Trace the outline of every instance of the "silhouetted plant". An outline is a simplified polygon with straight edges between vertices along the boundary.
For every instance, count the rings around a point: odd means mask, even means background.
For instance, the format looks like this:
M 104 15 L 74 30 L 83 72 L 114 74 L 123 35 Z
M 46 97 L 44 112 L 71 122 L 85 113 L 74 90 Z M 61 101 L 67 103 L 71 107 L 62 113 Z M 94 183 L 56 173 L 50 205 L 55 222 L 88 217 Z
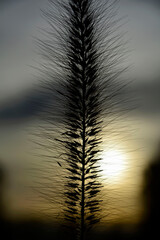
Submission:
M 65 120 L 66 130 L 64 133 L 66 140 L 62 141 L 66 149 L 65 157 L 68 164 L 68 175 L 66 183 L 66 192 L 65 190 L 66 202 L 65 217 L 67 221 L 80 226 L 80 239 L 84 239 L 84 234 L 86 230 L 86 227 L 92 225 L 98 221 L 97 213 L 99 210 L 99 204 L 100 200 L 96 197 L 102 187 L 98 180 L 99 169 L 96 164 L 99 159 L 98 159 L 97 155 L 100 151 L 98 147 L 101 141 L 101 119 L 100 84 L 98 77 L 98 58 L 96 48 L 96 43 L 94 37 L 94 19 L 93 14 L 90 8 L 91 1 L 70 1 L 70 7 L 67 9 L 70 16 L 70 23 L 68 27 L 69 36 L 68 47 L 68 64 L 70 73 L 66 82 L 66 91 L 65 95 L 66 99 L 66 105 Z
M 122 86 L 117 80 L 126 68 L 120 65 L 124 52 L 122 38 L 123 33 L 119 33 L 119 19 L 115 19 L 116 13 L 114 7 L 117 1 L 106 1 L 106 3 L 98 2 L 91 0 L 71 0 L 55 2 L 51 0 L 50 10 L 43 12 L 51 28 L 45 31 L 50 39 L 38 41 L 42 56 L 47 59 L 47 63 L 42 67 L 44 87 L 43 91 L 48 94 L 48 99 L 45 110 L 46 115 L 42 114 L 44 120 L 48 122 L 49 126 L 45 129 L 43 133 L 51 143 L 48 148 L 58 151 L 57 159 L 56 160 L 60 168 L 64 168 L 64 174 L 61 179 L 64 185 L 64 213 L 65 223 L 67 226 L 76 230 L 76 235 L 79 239 L 84 240 L 86 231 L 99 221 L 101 217 L 100 212 L 102 199 L 100 193 L 102 186 L 100 178 L 100 172 L 99 163 L 101 159 L 101 146 L 102 138 L 103 120 L 105 116 L 109 115 L 108 122 L 111 122 L 121 101 L 118 95 L 121 92 Z M 57 95 L 59 102 L 53 103 L 51 99 Z M 59 13 L 55 13 L 55 6 L 59 8 Z M 58 147 L 52 144 L 56 140 Z M 55 130 L 57 138 L 53 133 Z

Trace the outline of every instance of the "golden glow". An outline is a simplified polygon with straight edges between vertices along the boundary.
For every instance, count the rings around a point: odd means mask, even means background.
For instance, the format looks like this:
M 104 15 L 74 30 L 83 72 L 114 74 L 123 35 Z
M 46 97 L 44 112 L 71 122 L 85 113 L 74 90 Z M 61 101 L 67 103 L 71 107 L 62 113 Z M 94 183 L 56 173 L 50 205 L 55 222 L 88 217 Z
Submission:
M 102 167 L 103 175 L 108 179 L 112 179 L 110 180 L 116 179 L 118 179 L 117 180 L 123 176 L 126 168 L 126 156 L 122 151 L 118 150 L 110 150 L 108 151 L 103 153 L 102 156 L 101 169 Z

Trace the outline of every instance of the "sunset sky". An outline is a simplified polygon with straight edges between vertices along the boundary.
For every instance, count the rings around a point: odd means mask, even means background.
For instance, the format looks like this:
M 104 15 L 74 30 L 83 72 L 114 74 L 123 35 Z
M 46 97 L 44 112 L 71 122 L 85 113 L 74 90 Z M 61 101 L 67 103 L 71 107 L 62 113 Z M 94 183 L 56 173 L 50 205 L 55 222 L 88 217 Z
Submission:
M 120 0 L 120 7 L 119 12 L 120 16 L 126 15 L 129 20 L 126 26 L 127 33 L 130 40 L 128 46 L 131 51 L 128 61 L 131 67 L 128 73 L 128 78 L 133 79 L 133 84 L 138 107 L 134 112 L 114 122 L 110 129 L 117 128 L 117 133 L 105 130 L 103 136 L 104 141 L 101 168 L 102 166 L 106 198 L 104 200 L 104 209 L 109 208 L 113 220 L 121 221 L 123 218 L 130 222 L 135 221 L 142 211 L 140 198 L 143 176 L 143 172 L 157 147 L 160 137 L 160 66 L 160 4 L 158 0 Z M 39 195 L 29 188 L 34 184 L 36 176 L 29 174 L 28 169 L 40 166 L 45 168 L 45 164 L 40 156 L 34 156 L 40 152 L 30 140 L 32 130 L 37 132 L 37 125 L 39 125 L 39 120 L 36 116 L 36 109 L 33 107 L 31 99 L 37 94 L 35 86 L 39 85 L 37 77 L 39 72 L 30 66 L 37 66 L 41 59 L 37 52 L 35 45 L 34 37 L 43 37 L 40 28 L 46 28 L 47 24 L 43 18 L 40 9 L 47 9 L 47 0 L 4 0 L 0 2 L 0 98 L 0 165 L 4 170 L 6 174 L 5 190 L 6 208 L 7 213 L 11 216 L 20 217 L 27 212 L 33 213 L 34 209 L 38 210 L 44 208 L 45 203 L 40 199 Z M 57 164 L 53 163 L 54 171 L 60 171 Z M 112 159 L 112 163 L 104 161 L 106 159 Z M 36 203 L 34 199 L 38 199 Z

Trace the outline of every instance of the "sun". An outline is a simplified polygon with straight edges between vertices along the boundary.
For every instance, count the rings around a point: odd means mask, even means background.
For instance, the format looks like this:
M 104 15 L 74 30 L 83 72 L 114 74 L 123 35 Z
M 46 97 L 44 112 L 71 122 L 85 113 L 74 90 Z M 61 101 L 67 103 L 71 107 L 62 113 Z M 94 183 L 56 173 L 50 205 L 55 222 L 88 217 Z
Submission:
M 123 176 L 126 169 L 126 155 L 120 150 L 109 150 L 106 152 L 104 151 L 102 155 L 102 159 L 101 166 L 103 174 L 107 179 L 112 179 L 110 180 L 117 179 L 118 179 L 122 177 Z

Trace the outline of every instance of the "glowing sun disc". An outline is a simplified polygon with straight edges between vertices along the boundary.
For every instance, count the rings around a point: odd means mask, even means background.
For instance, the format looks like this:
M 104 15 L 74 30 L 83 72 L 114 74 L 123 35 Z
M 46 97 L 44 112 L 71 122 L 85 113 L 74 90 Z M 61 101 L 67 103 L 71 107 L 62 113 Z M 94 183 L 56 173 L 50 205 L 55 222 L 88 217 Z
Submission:
M 122 151 L 118 150 L 110 150 L 108 151 L 103 153 L 102 156 L 101 169 L 102 167 L 103 175 L 104 175 L 108 178 L 119 178 L 124 172 L 126 168 L 126 157 L 124 153 Z

